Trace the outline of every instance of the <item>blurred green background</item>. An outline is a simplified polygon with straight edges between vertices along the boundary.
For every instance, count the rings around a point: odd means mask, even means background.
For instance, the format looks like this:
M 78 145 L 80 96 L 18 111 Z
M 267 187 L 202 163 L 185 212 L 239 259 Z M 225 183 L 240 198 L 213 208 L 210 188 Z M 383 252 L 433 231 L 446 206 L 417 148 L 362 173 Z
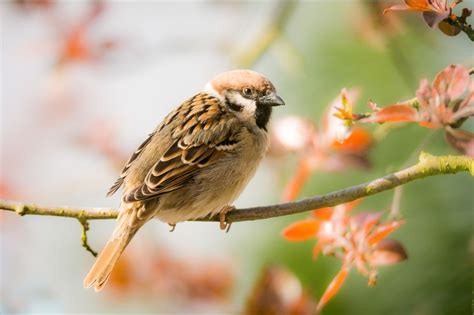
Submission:
M 2 181 L 18 192 L 3 195 L 55 205 L 116 207 L 119 199 L 109 200 L 101 197 L 118 173 L 106 159 L 56 139 L 80 129 L 94 118 L 106 117 L 118 125 L 116 136 L 126 156 L 168 111 L 196 90 L 215 74 L 228 69 L 245 66 L 263 73 L 272 80 L 288 106 L 274 112 L 274 120 L 290 115 L 303 116 L 319 124 L 324 110 L 343 88 L 358 87 L 361 91 L 357 109 L 365 112 L 367 100 L 371 99 L 382 106 L 413 97 L 421 78 L 432 80 L 435 74 L 451 63 L 473 66 L 472 44 L 464 33 L 452 38 L 425 26 L 419 13 L 393 13 L 385 21 L 382 12 L 389 2 L 325 1 L 284 3 L 268 2 L 226 2 L 208 1 L 196 3 L 149 2 L 104 2 L 105 8 L 89 33 L 93 40 L 100 34 L 119 37 L 118 46 L 91 65 L 73 60 L 61 78 L 77 92 L 68 94 L 87 104 L 85 111 L 73 111 L 59 119 L 53 115 L 65 108 L 48 107 L 49 97 L 42 101 L 43 109 L 35 102 L 54 63 L 54 52 L 42 50 L 51 31 L 49 16 L 78 17 L 89 2 L 75 3 L 57 2 L 46 8 L 26 8 L 18 2 L 2 2 L 2 91 Z M 235 224 L 228 236 L 218 232 L 217 226 L 201 223 L 185 223 L 169 236 L 163 224 L 152 224 L 133 242 L 179 242 L 177 254 L 186 257 L 188 248 L 202 256 L 211 248 L 223 256 L 231 257 L 237 273 L 231 300 L 218 307 L 204 310 L 181 301 L 181 306 L 165 308 L 153 297 L 130 293 L 127 298 L 115 300 L 82 290 L 81 279 L 93 261 L 79 245 L 78 223 L 50 218 L 19 218 L 2 214 L 2 287 L 0 309 L 3 313 L 106 313 L 112 312 L 182 314 L 239 313 L 262 267 L 268 263 L 282 265 L 294 272 L 308 292 L 317 300 L 340 267 L 340 260 L 323 256 L 313 263 L 311 257 L 313 242 L 291 243 L 281 239 L 280 231 L 289 224 L 307 216 L 303 214 L 261 221 Z M 410 259 L 397 265 L 381 268 L 377 286 L 369 289 L 366 278 L 353 271 L 340 292 L 324 309 L 323 314 L 469 314 L 471 306 L 472 277 L 474 182 L 467 173 L 426 178 L 404 186 L 400 209 L 407 223 L 392 236 L 406 247 Z M 445 142 L 442 132 L 422 128 L 415 124 L 406 124 L 390 131 L 370 152 L 371 170 L 349 170 L 341 173 L 315 172 L 299 197 L 321 194 L 370 180 L 415 163 L 420 148 L 435 155 L 455 154 Z M 276 169 L 266 162 L 236 205 L 242 206 L 280 202 L 283 188 L 295 168 L 294 159 L 289 158 L 284 168 Z M 18 143 L 19 131 L 32 124 L 38 128 L 26 134 L 26 143 L 40 141 L 49 155 L 46 161 L 35 161 Z M 367 211 L 381 211 L 389 208 L 394 193 L 389 191 L 366 199 L 357 209 Z M 113 222 L 92 222 L 89 236 L 94 248 L 99 249 L 113 228 Z M 54 175 L 50 182 L 43 182 L 49 168 L 58 167 L 74 175 Z M 44 113 L 47 107 L 52 121 L 41 122 L 26 113 Z M 277 35 L 270 40 L 267 48 L 253 55 L 276 28 Z M 34 263 L 47 275 L 41 276 L 36 269 L 21 276 L 23 271 L 33 268 Z M 18 248 L 19 244 L 25 248 L 40 248 L 27 255 Z M 471 120 L 463 128 L 473 131 L 474 125 Z M 19 302 L 17 293 L 32 299 Z M 28 54 L 28 50 L 39 45 L 38 52 Z M 123 83 L 108 83 L 118 78 L 125 78 Z M 27 155 L 19 162 L 14 158 L 19 154 Z M 473 2 L 465 1 L 464 6 L 472 9 Z M 26 231 L 18 242 L 18 232 Z M 20 267 L 14 261 L 23 261 Z
M 355 34 L 354 20 L 357 10 L 371 11 L 377 2 L 335 2 L 300 3 L 284 33 L 299 50 L 302 66 L 297 74 L 284 76 L 283 84 L 277 84 L 289 104 L 283 116 L 289 112 L 318 121 L 325 107 L 338 93 L 341 87 L 360 87 L 363 93 L 359 105 L 360 111 L 366 110 L 364 102 L 370 98 L 380 104 L 391 104 L 412 97 L 421 78 L 432 79 L 439 70 L 452 63 L 473 65 L 472 42 L 463 34 L 455 38 L 448 38 L 424 25 L 419 14 L 399 13 L 406 29 L 395 36 L 379 25 L 373 32 L 380 32 L 386 42 L 383 49 L 378 49 Z M 429 178 L 405 185 L 400 210 L 408 223 L 393 235 L 406 246 L 410 258 L 401 264 L 382 268 L 376 288 L 368 288 L 366 279 L 354 271 L 336 298 L 328 304 L 323 314 L 469 314 L 471 307 L 472 262 L 473 238 L 472 232 L 474 201 L 474 183 L 468 174 Z M 444 142 L 442 132 L 436 132 L 413 125 L 406 125 L 390 132 L 371 152 L 372 171 L 349 171 L 342 174 L 316 173 L 304 190 L 304 196 L 324 193 L 374 178 L 416 162 L 416 153 L 421 143 L 428 139 L 422 150 L 438 155 L 454 153 Z M 340 261 L 323 256 L 314 263 L 310 259 L 313 242 L 304 244 L 281 241 L 275 243 L 267 236 L 268 250 L 260 261 L 278 262 L 289 267 L 316 296 L 320 296 L 340 267 Z M 386 192 L 366 199 L 357 209 L 372 211 L 389 208 L 393 192 Z M 275 232 L 306 215 L 274 220 Z M 278 58 L 266 56 L 262 62 L 266 69 L 279 64 Z M 467 130 L 473 130 L 472 121 L 467 124 Z M 466 2 L 467 6 L 472 8 L 472 2 Z M 286 73 L 284 67 L 278 71 Z

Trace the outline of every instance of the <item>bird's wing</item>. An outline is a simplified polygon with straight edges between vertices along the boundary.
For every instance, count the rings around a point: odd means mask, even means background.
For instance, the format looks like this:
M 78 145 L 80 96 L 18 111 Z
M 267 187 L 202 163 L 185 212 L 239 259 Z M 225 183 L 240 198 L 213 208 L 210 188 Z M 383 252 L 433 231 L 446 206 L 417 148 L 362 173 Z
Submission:
M 123 184 L 131 166 L 137 160 L 156 134 L 160 133 L 163 129 L 165 127 L 172 124 L 180 119 L 183 119 L 185 115 L 192 114 L 189 110 L 190 110 L 193 104 L 202 103 L 208 98 L 211 99 L 209 95 L 201 93 L 194 96 L 186 101 L 180 106 L 166 116 L 161 124 L 157 128 L 156 130 L 149 134 L 147 138 L 135 151 L 130 157 L 122 169 L 121 173 L 119 177 L 109 190 L 107 196 L 113 195 Z
M 180 107 L 172 120 L 176 120 L 180 124 L 175 124 L 172 133 L 172 143 L 160 159 L 149 171 L 142 185 L 133 190 L 122 198 L 126 202 L 140 201 L 156 197 L 165 193 L 174 191 L 185 185 L 193 176 L 228 152 L 237 146 L 237 135 L 239 131 L 237 120 L 219 105 L 219 100 L 205 93 L 200 93 Z
M 120 176 L 108 191 L 107 196 L 110 196 L 114 194 L 122 185 L 127 175 L 128 171 L 130 167 L 133 163 L 141 154 L 145 148 L 150 142 L 152 138 L 155 134 L 157 132 L 154 132 L 149 134 L 148 138 L 138 147 L 125 164 L 125 165 L 122 170 Z

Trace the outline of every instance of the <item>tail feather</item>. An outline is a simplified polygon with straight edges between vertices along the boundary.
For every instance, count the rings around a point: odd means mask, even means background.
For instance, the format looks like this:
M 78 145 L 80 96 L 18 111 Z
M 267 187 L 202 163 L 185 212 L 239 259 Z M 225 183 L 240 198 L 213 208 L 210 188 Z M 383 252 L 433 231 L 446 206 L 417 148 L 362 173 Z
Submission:
M 99 291 L 106 283 L 115 265 L 128 244 L 141 226 L 154 216 L 154 210 L 148 212 L 142 204 L 130 204 L 123 208 L 118 217 L 118 223 L 111 237 L 99 255 L 96 261 L 85 278 L 83 283 L 85 288 L 94 287 L 95 291 Z
M 118 238 L 110 239 L 102 251 L 99 255 L 96 261 L 93 266 L 84 280 L 84 287 L 87 288 L 94 286 L 95 291 L 99 291 L 104 286 L 108 279 L 115 265 L 126 247 L 136 232 L 127 231 L 127 232 Z

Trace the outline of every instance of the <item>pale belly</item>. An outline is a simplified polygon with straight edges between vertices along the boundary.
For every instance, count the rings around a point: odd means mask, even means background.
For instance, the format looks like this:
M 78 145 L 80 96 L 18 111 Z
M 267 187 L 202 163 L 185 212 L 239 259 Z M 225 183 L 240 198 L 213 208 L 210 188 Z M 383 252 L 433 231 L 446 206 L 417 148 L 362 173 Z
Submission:
M 216 214 L 226 205 L 231 205 L 234 201 L 239 196 L 255 173 L 260 162 L 266 150 L 266 146 L 257 146 L 250 150 L 246 150 L 245 156 L 238 156 L 228 157 L 220 161 L 213 166 L 203 169 L 194 179 L 190 184 L 174 192 L 164 195 L 160 198 L 156 217 L 162 221 L 168 223 L 175 223 L 204 217 Z

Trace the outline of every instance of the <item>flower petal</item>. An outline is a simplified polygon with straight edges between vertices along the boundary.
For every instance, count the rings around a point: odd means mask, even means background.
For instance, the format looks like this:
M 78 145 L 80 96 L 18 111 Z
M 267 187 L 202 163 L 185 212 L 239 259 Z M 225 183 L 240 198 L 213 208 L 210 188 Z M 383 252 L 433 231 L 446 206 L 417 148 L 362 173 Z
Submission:
M 292 224 L 283 230 L 282 235 L 286 240 L 293 241 L 302 241 L 316 238 L 316 233 L 319 231 L 320 221 L 313 219 L 306 219 L 308 220 L 299 221 Z
M 405 0 L 406 5 L 410 7 L 411 9 L 421 11 L 430 11 L 432 8 L 429 0 Z
M 382 217 L 383 212 L 361 212 L 351 217 L 351 225 L 353 229 L 358 230 L 362 230 L 364 231 L 364 235 L 367 235 L 370 230 L 371 229 L 379 222 L 381 215 Z
M 465 107 L 474 107 L 474 80 L 472 80 L 469 85 L 468 91 L 468 95 L 466 97 L 462 102 L 460 105 L 460 107 L 461 109 Z
M 350 270 L 351 269 L 347 266 L 343 265 L 340 271 L 334 278 L 328 286 L 324 293 L 323 294 L 317 306 L 317 312 L 320 312 L 321 310 L 334 296 L 338 292 L 345 281 Z
M 291 178 L 284 191 L 283 196 L 284 201 L 290 201 L 296 199 L 299 194 L 300 193 L 311 174 L 311 168 L 310 163 L 306 158 L 302 158 L 293 177 Z
M 469 71 L 461 65 L 450 65 L 444 69 L 444 70 L 437 74 L 433 82 L 433 87 L 437 90 L 440 95 L 444 95 L 446 93 L 450 100 L 453 100 L 460 97 L 469 86 Z
M 395 240 L 391 240 L 382 240 L 377 244 L 375 249 L 371 257 L 370 262 L 375 266 L 389 265 L 397 263 L 407 259 L 408 257 L 405 249 L 401 243 Z
M 422 127 L 432 129 L 438 129 L 443 127 L 443 125 L 442 124 L 428 121 L 420 121 L 419 124 Z
M 314 246 L 313 248 L 312 255 L 313 260 L 316 260 L 322 248 L 323 244 L 322 240 L 319 240 L 318 238 L 318 240 Z
M 474 157 L 474 134 L 467 131 L 455 129 L 448 127 L 446 129 L 445 136 L 446 140 L 452 147 L 458 151 L 471 157 Z
M 352 131 L 348 137 L 342 142 L 338 141 L 333 141 L 332 146 L 335 150 L 347 153 L 358 153 L 367 151 L 371 146 L 373 142 L 373 138 L 371 134 L 366 130 L 362 128 L 358 127 L 353 127 Z
M 368 103 L 368 107 L 373 111 L 378 111 L 382 108 L 379 107 L 377 103 L 376 103 L 371 100 L 369 100 Z
M 419 106 L 421 110 L 428 110 L 430 106 L 429 102 L 431 98 L 432 94 L 432 90 L 429 81 L 426 79 L 421 79 L 419 87 L 416 92 L 416 97 L 419 103 Z
M 345 209 L 346 213 L 350 211 L 359 205 L 363 200 L 363 198 L 359 198 L 352 201 L 348 202 L 343 205 L 345 205 Z
M 310 120 L 296 116 L 289 116 L 275 122 L 271 130 L 270 139 L 272 142 L 271 146 L 277 146 L 286 151 L 295 152 L 299 152 L 306 149 L 310 144 L 315 133 L 315 129 L 313 124 Z
M 445 11 L 441 13 L 440 13 L 433 11 L 424 11 L 422 15 L 424 20 L 429 27 L 434 28 L 436 25 L 449 16 L 449 11 Z
M 400 4 L 398 5 L 394 5 L 384 10 L 383 13 L 384 15 L 391 11 L 420 11 L 420 10 L 412 8 L 409 6 L 405 4 Z
M 321 220 L 330 220 L 331 217 L 334 211 L 334 208 L 332 207 L 327 207 L 318 209 L 312 211 L 312 215 L 316 218 L 320 219 Z
M 329 145 L 336 141 L 343 142 L 349 137 L 352 131 L 353 119 L 354 119 L 353 112 L 353 105 L 358 98 L 359 92 L 357 88 L 347 89 L 344 88 L 335 100 L 333 100 L 324 114 L 323 119 L 322 134 Z
M 403 221 L 393 221 L 391 222 L 379 225 L 370 235 L 367 239 L 368 244 L 370 245 L 374 245 L 376 244 L 400 227 L 405 222 Z
M 388 122 L 400 122 L 417 121 L 417 111 L 412 106 L 404 104 L 395 104 L 393 105 L 387 106 L 369 116 L 369 117 L 363 119 L 360 121 L 367 122 L 375 122 L 379 123 Z
M 364 235 L 368 235 L 372 228 L 378 224 L 383 213 L 384 212 L 378 212 L 374 213 L 369 213 L 366 217 L 363 225 L 362 228 L 364 232 Z

